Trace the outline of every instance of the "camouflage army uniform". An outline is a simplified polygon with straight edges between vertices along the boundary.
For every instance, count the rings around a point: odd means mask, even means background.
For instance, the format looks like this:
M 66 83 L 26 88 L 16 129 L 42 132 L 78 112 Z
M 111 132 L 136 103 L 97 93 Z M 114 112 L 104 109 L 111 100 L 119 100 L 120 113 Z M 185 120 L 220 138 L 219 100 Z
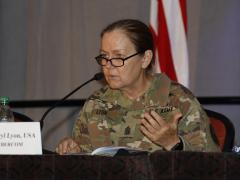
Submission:
M 73 138 L 77 141 L 84 152 L 90 152 L 99 147 L 104 146 L 125 146 L 133 148 L 146 150 L 151 152 L 157 150 L 164 150 L 161 146 L 155 144 L 142 134 L 139 129 L 141 116 L 145 111 L 154 110 L 157 112 L 167 121 L 179 110 L 183 116 L 178 125 L 178 133 L 183 142 L 185 151 L 219 151 L 218 146 L 214 143 L 210 134 L 209 121 L 206 114 L 197 100 L 189 90 L 177 83 L 169 80 L 167 76 L 163 74 L 155 74 L 154 79 L 151 86 L 142 96 L 135 100 L 130 100 L 119 90 L 114 90 L 106 86 L 95 93 L 88 99 L 82 109 L 73 129 Z

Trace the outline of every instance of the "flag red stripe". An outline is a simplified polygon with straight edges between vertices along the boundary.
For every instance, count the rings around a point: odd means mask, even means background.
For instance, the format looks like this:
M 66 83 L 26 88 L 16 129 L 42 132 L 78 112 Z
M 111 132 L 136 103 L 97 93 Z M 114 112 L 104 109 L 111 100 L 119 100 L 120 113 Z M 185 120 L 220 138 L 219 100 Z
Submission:
M 167 27 L 166 21 L 164 13 L 163 5 L 161 0 L 159 0 L 158 3 L 158 23 L 159 21 L 158 27 L 158 31 L 157 44 L 158 54 L 159 58 L 158 58 L 160 66 L 161 72 L 163 72 L 167 74 L 170 78 L 171 79 L 177 81 L 177 78 L 173 62 L 173 58 L 172 57 L 170 43 Z
M 187 11 L 186 7 L 187 9 L 186 1 L 184 0 L 179 0 L 181 9 L 183 24 L 184 24 L 184 28 L 187 35 Z

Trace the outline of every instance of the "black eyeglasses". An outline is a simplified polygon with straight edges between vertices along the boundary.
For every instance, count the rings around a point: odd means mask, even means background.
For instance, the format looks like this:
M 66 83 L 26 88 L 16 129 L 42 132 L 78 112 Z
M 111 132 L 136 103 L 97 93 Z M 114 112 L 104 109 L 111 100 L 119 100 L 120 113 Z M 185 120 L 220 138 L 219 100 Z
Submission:
M 98 64 L 102 66 L 106 66 L 108 62 L 109 60 L 111 64 L 111 65 L 115 67 L 120 67 L 124 65 L 124 61 L 125 61 L 141 53 L 142 52 L 138 52 L 125 58 L 117 57 L 118 58 L 113 58 L 109 59 L 105 57 L 102 55 L 100 55 L 96 57 L 95 58 Z

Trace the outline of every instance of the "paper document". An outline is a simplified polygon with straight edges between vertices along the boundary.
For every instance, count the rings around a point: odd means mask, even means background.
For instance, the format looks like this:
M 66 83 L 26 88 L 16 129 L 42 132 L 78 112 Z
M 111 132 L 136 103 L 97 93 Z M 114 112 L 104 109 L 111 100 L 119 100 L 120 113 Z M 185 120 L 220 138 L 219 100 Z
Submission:
M 135 149 L 123 146 L 108 146 L 106 147 L 101 147 L 94 150 L 91 154 L 92 155 L 108 156 L 123 155 L 140 154 L 145 154 L 149 153 L 147 151 Z

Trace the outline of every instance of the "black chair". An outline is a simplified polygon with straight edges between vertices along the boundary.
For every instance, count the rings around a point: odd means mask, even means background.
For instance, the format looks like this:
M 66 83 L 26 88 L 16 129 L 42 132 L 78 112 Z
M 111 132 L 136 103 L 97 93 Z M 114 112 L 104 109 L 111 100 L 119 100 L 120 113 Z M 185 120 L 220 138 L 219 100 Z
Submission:
M 235 131 L 234 125 L 232 124 L 231 120 L 224 115 L 220 113 L 210 110 L 205 109 L 206 112 L 210 120 L 210 123 L 213 130 L 216 138 L 220 147 L 223 152 L 228 152 L 232 151 L 233 145 L 234 145 Z
M 13 114 L 15 123 L 16 122 L 34 122 L 31 118 L 21 113 L 17 112 L 14 111 Z

